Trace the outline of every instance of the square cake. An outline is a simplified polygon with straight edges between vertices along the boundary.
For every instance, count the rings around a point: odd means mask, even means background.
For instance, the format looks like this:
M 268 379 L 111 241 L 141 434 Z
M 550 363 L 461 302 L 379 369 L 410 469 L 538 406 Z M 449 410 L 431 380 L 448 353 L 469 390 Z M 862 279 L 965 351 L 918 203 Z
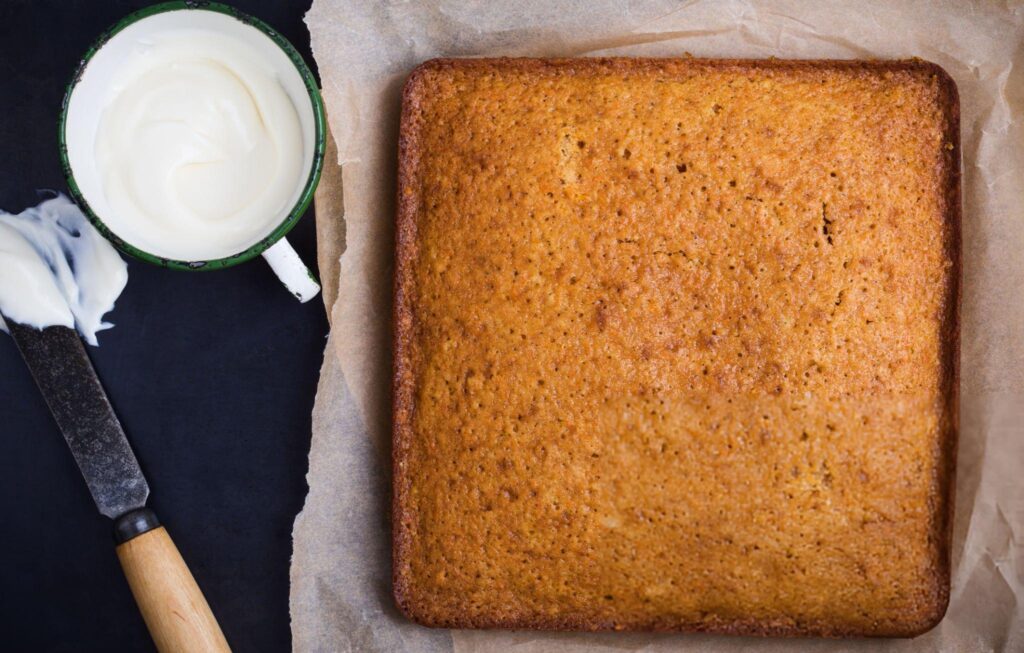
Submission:
M 395 311 L 394 428 L 394 592 L 400 610 L 421 624 L 458 628 L 699 631 L 762 635 L 911 636 L 940 621 L 948 600 L 958 378 L 960 263 L 959 114 L 955 84 L 941 68 L 919 60 L 891 62 L 663 59 L 467 59 L 428 61 L 413 72 L 404 88 L 399 153 Z

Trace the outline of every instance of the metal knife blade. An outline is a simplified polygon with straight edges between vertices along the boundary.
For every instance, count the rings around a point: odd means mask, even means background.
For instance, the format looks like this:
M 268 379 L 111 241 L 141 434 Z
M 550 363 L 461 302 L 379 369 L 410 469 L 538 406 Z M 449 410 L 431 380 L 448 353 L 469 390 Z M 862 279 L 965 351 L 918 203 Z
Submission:
M 53 326 L 40 330 L 6 320 L 10 333 L 27 364 L 69 446 L 100 512 L 112 520 L 133 509 L 144 507 L 149 493 L 149 487 L 77 332 L 67 327 Z

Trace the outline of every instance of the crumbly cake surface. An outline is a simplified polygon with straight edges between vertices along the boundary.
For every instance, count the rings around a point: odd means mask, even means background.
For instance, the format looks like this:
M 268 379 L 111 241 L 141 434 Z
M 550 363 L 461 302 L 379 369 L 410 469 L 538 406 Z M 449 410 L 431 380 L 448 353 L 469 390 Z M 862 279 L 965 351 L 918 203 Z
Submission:
M 395 322 L 394 497 L 394 577 L 397 605 L 413 619 L 431 626 L 712 631 L 753 634 L 912 635 L 937 624 L 948 602 L 951 499 L 956 432 L 960 231 L 956 86 L 939 67 L 923 62 L 823 62 L 679 60 L 433 60 L 415 70 L 405 87 L 400 141 Z

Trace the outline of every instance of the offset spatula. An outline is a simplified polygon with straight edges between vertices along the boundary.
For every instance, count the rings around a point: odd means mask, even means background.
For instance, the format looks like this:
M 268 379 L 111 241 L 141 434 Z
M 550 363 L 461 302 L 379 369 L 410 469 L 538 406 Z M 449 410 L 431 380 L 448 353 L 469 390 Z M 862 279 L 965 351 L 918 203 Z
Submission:
M 161 653 L 222 652 L 230 649 L 202 593 L 174 544 L 152 510 L 145 507 L 149 488 L 123 430 L 97 377 L 78 334 L 70 328 L 55 326 L 40 330 L 8 321 L 9 329 L 69 446 L 100 512 L 113 520 L 117 554 L 133 594 L 155 643 Z

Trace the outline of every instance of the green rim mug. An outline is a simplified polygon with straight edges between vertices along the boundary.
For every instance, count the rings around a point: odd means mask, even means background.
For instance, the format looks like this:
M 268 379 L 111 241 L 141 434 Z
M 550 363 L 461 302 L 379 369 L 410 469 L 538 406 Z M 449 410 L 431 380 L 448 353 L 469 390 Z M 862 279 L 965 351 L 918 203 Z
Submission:
M 316 278 L 298 256 L 285 237 L 303 215 L 311 202 L 322 170 L 326 133 L 323 103 L 315 78 L 297 50 L 274 29 L 259 20 L 225 4 L 193 0 L 179 0 L 146 7 L 127 16 L 102 33 L 86 52 L 66 89 L 59 119 L 60 160 L 70 192 L 95 227 L 119 249 L 137 259 L 168 268 L 184 270 L 216 270 L 233 266 L 262 255 L 288 290 L 303 302 L 312 299 L 320 289 Z M 282 215 L 275 227 L 243 250 L 223 257 L 204 260 L 183 260 L 148 252 L 122 238 L 105 224 L 97 207 L 106 205 L 93 159 L 95 135 L 100 119 L 109 79 L 133 41 L 149 33 L 167 28 L 200 27 L 227 31 L 275 53 L 283 53 L 290 65 L 280 61 L 280 80 L 295 106 L 303 132 L 304 166 L 308 166 L 294 205 Z

